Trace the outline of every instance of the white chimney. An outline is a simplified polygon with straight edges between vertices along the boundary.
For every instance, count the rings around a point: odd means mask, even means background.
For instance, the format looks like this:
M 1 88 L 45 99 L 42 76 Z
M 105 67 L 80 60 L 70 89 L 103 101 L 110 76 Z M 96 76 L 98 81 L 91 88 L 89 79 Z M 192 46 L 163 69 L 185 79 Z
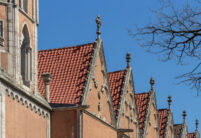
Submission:
M 47 101 L 47 102 L 51 102 L 49 101 L 50 97 L 50 82 L 52 78 L 52 75 L 50 73 L 46 72 L 41 75 L 44 82 L 45 88 L 45 97 Z

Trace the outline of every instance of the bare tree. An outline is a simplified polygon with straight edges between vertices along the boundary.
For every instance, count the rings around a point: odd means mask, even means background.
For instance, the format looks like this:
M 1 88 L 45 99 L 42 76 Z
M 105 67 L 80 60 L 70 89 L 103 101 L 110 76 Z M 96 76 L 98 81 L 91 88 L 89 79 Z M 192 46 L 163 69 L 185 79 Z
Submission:
M 163 55 L 163 61 L 167 61 L 173 59 L 177 61 L 177 64 L 183 65 L 187 61 L 191 61 L 196 62 L 196 66 L 192 67 L 192 70 L 186 73 L 176 77 L 182 81 L 179 82 L 185 83 L 189 85 L 193 88 L 195 88 L 199 91 L 201 91 L 201 69 L 200 71 L 201 63 L 201 5 L 200 1 L 196 0 L 192 0 L 192 4 L 187 4 L 176 9 L 174 4 L 169 0 L 162 0 L 160 8 L 154 11 L 158 21 L 154 24 L 149 24 L 143 27 L 137 27 L 136 32 L 129 31 L 130 35 L 137 39 L 139 42 L 140 46 L 144 47 L 147 51 L 153 53 Z

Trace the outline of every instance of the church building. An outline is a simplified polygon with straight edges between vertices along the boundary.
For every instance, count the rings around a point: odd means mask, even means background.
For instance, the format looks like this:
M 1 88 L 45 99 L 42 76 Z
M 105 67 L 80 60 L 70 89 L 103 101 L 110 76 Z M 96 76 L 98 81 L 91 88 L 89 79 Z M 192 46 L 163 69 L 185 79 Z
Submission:
M 200 138 L 198 127 L 198 120 L 196 120 L 196 127 L 195 132 L 189 134 L 187 125 L 185 121 L 186 116 L 186 112 L 183 113 L 184 122 L 181 124 L 174 124 L 173 117 L 173 112 L 171 109 L 171 97 L 168 97 L 169 108 L 157 109 L 156 94 L 154 87 L 155 81 L 153 77 L 150 80 L 150 90 L 147 92 L 139 93 L 135 91 L 132 68 L 130 67 L 131 56 L 128 52 L 126 55 L 126 64 L 125 69 L 108 73 L 105 59 L 103 41 L 101 38 L 101 19 L 98 15 L 96 19 L 97 30 L 96 34 L 97 36 L 95 41 L 91 43 L 59 48 L 38 51 L 38 44 L 39 4 L 39 0 L 0 0 L 0 138 Z

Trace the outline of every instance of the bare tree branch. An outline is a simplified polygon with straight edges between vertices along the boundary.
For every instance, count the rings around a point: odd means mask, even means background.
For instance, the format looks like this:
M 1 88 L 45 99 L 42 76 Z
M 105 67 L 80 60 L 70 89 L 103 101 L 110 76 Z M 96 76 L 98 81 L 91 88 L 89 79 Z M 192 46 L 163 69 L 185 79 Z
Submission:
M 200 69 L 201 61 L 201 8 L 201 4 L 200 0 L 194 0 L 197 1 L 197 5 L 193 5 L 187 4 L 180 9 L 176 9 L 171 1 L 172 0 L 161 0 L 161 7 L 154 12 L 157 18 L 157 23 L 152 25 L 148 24 L 147 26 L 141 27 L 136 27 L 136 34 L 129 30 L 129 34 L 140 42 L 140 46 L 144 47 L 147 51 L 153 53 L 163 55 L 163 61 L 167 61 L 171 59 L 175 59 L 178 64 L 183 65 L 186 60 L 192 60 L 198 62 L 197 66 L 193 68 L 190 72 L 183 74 L 176 78 L 182 79 L 181 82 L 190 85 L 194 88 L 201 92 L 201 73 Z

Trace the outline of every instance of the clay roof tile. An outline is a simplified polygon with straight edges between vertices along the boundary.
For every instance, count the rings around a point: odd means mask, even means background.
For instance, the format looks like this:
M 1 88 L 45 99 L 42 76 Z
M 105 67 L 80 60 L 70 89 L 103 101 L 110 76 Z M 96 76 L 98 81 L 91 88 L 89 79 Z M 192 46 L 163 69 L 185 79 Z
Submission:
M 135 94 L 137 108 L 138 112 L 139 122 L 139 126 L 141 130 L 143 129 L 144 125 L 144 123 L 146 115 L 146 111 L 148 106 L 149 98 L 149 94 L 148 92 L 146 93 L 141 93 Z
M 126 70 L 124 70 L 120 71 L 112 72 L 108 73 L 108 77 L 110 86 L 111 93 L 113 104 L 115 117 L 116 116 L 118 115 L 118 111 L 121 100 L 121 97 L 120 97 L 122 93 L 122 91 L 121 91 L 123 86 L 124 76 L 126 72 Z
M 81 45 L 80 46 L 68 47 L 54 49 L 44 50 L 38 52 L 38 79 L 39 77 L 38 83 L 38 87 L 39 91 L 43 96 L 45 95 L 44 88 L 44 84 L 41 75 L 44 72 L 49 72 L 53 77 L 50 84 L 50 103 L 65 104 L 77 104 L 80 102 L 85 84 L 85 80 L 87 76 L 87 71 L 89 68 L 92 55 L 94 46 L 93 42 L 89 44 Z
M 193 133 L 188 133 L 188 138 L 195 138 L 195 134 Z
M 175 138 L 178 138 L 181 134 L 182 128 L 182 124 L 178 124 L 174 125 L 174 130 Z
M 163 138 L 165 137 L 165 132 L 168 119 L 168 109 L 161 109 L 157 111 L 158 115 L 159 126 L 160 130 L 160 137 Z

